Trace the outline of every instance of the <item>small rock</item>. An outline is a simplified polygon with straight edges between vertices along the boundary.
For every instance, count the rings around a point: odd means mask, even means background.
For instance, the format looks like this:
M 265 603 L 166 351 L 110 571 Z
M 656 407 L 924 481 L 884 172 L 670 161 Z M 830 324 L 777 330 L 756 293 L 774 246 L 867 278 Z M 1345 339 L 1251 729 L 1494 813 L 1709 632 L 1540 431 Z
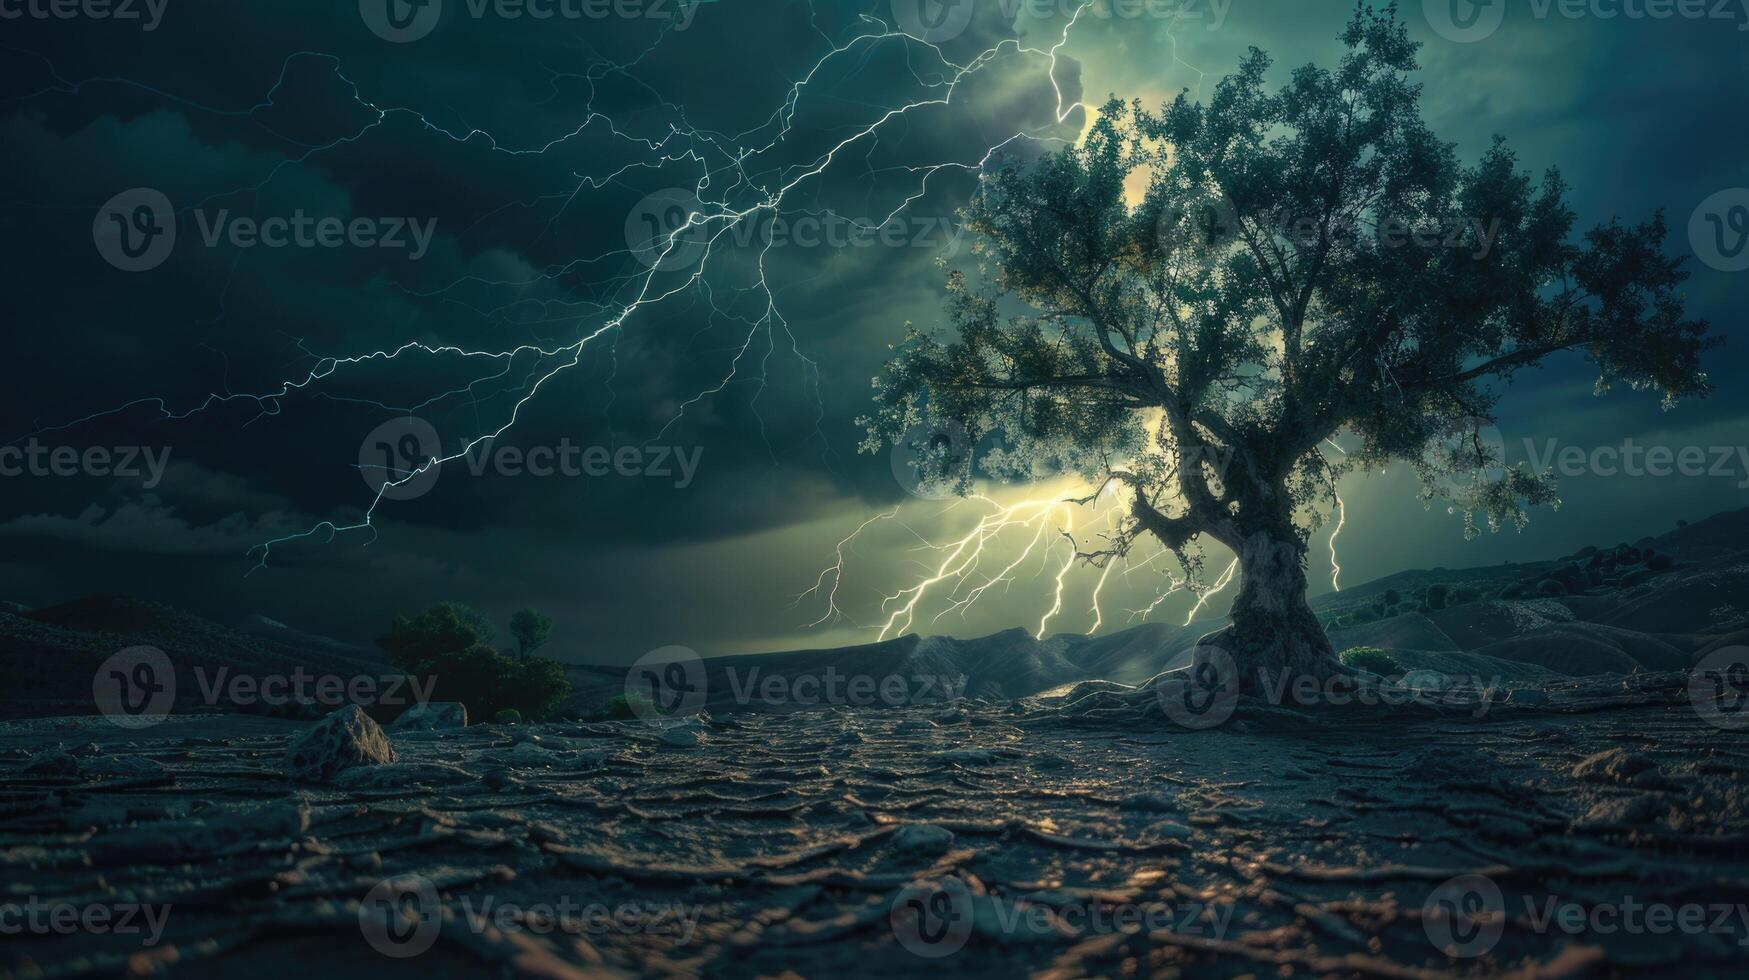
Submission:
M 292 739 L 287 748 L 287 771 L 291 778 L 309 782 L 329 782 L 343 769 L 363 765 L 379 765 L 395 762 L 396 755 L 383 730 L 356 705 L 347 705 Z
M 1451 686 L 1451 680 L 1441 672 L 1423 668 L 1409 671 L 1405 673 L 1400 682 L 1402 687 L 1412 690 L 1437 692 L 1445 690 Z
M 1654 818 L 1658 808 L 1657 802 L 1651 796 L 1637 795 L 1603 800 L 1593 805 L 1588 812 L 1575 821 L 1575 825 L 1580 827 L 1643 826 Z
M 899 724 L 893 729 L 894 734 L 902 735 L 923 734 L 931 732 L 939 728 L 935 722 L 921 718 L 907 719 Z
M 1150 826 L 1149 831 L 1156 837 L 1176 839 L 1186 839 L 1194 835 L 1194 830 L 1188 826 L 1174 821 L 1162 821 Z
M 1153 812 L 1177 812 L 1179 808 L 1174 800 L 1160 793 L 1140 793 L 1124 798 L 1119 804 L 1120 809 Z
M 1508 697 L 1509 703 L 1534 706 L 1548 704 L 1550 699 L 1547 694 L 1539 689 L 1524 688 L 1510 690 Z
M 465 728 L 469 722 L 465 705 L 459 702 L 423 702 L 414 705 L 392 723 L 389 730 L 394 732 L 448 730 Z
M 955 835 L 950 831 L 934 824 L 911 824 L 901 828 L 893 837 L 894 846 L 902 851 L 933 855 L 944 853 L 951 846 Z
M 834 744 L 864 744 L 867 740 L 861 733 L 854 730 L 847 730 L 840 735 L 834 740 Z
M 1575 765 L 1570 773 L 1573 777 L 1580 780 L 1604 783 L 1641 785 L 1659 779 L 1660 775 L 1654 762 L 1645 756 L 1628 752 L 1620 747 L 1593 754 Z
M 704 740 L 703 732 L 701 727 L 688 724 L 664 728 L 659 736 L 665 744 L 677 747 L 696 747 L 702 744 Z

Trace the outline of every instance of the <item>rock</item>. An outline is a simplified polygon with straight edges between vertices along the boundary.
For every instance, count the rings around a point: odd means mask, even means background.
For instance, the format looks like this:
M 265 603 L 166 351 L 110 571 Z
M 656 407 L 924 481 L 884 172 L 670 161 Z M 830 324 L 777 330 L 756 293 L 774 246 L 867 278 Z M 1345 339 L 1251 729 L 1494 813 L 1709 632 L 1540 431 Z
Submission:
M 1451 686 L 1451 679 L 1441 672 L 1423 668 L 1411 670 L 1404 674 L 1400 682 L 1402 687 L 1410 690 L 1440 692 L 1444 691 Z
M 545 749 L 535 742 L 523 742 L 516 745 L 505 757 L 515 768 L 545 767 L 555 765 L 562 761 L 562 755 Z
M 849 744 L 864 744 L 867 740 L 861 733 L 854 730 L 847 730 L 841 734 L 834 740 L 834 744 L 846 745 Z
M 469 722 L 465 705 L 459 702 L 422 702 L 415 705 L 400 716 L 390 726 L 390 732 L 449 730 L 465 728 Z
M 25 766 L 25 774 L 57 776 L 77 776 L 79 772 L 79 761 L 71 754 L 64 751 L 52 751 L 41 754 Z
M 1625 796 L 1603 800 L 1593 805 L 1589 811 L 1575 821 L 1575 826 L 1592 828 L 1601 827 L 1630 826 L 1643 827 L 1655 817 L 1658 807 L 1657 801 L 1646 795 Z
M 1662 778 L 1655 763 L 1645 756 L 1631 753 L 1620 747 L 1597 753 L 1582 760 L 1573 767 L 1571 774 L 1575 779 L 1599 783 L 1644 785 Z
M 287 748 L 287 771 L 290 778 L 310 782 L 330 782 L 341 770 L 362 765 L 379 765 L 395 762 L 395 752 L 383 730 L 356 705 L 349 705 L 330 715 L 290 741 Z
M 939 727 L 935 722 L 921 718 L 907 719 L 899 724 L 893 729 L 894 734 L 900 735 L 923 734 L 934 731 Z
M 1177 802 L 1161 793 L 1140 793 L 1124 798 L 1119 804 L 1120 809 L 1150 812 L 1177 812 L 1179 808 Z
M 1161 838 L 1184 839 L 1191 837 L 1195 833 L 1192 828 L 1176 821 L 1161 821 L 1150 826 L 1149 830 L 1153 835 Z
M 1549 704 L 1549 696 L 1539 689 L 1521 688 L 1510 690 L 1507 699 L 1509 703 L 1533 706 Z
M 934 824 L 910 824 L 901 828 L 893 837 L 894 846 L 902 851 L 932 855 L 936 855 L 946 852 L 951 845 L 955 835 L 950 831 Z
M 689 723 L 666 728 L 661 731 L 660 738 L 666 744 L 677 747 L 697 747 L 704 743 L 704 736 L 703 727 L 692 723 Z

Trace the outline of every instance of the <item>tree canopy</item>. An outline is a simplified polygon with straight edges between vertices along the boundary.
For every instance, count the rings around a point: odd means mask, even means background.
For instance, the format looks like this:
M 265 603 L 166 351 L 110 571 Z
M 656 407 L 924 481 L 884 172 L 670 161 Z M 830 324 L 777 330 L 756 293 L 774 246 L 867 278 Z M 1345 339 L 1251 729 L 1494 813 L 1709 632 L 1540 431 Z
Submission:
M 1154 535 L 1195 571 L 1194 541 L 1206 534 L 1242 555 L 1253 538 L 1303 548 L 1344 472 L 1404 460 L 1422 477 L 1425 498 L 1445 497 L 1466 515 L 1466 530 L 1524 523 L 1528 507 L 1557 501 L 1552 479 L 1505 463 L 1481 433 L 1494 419 L 1502 382 L 1560 352 L 1577 352 L 1597 368 L 1599 391 L 1620 385 L 1658 391 L 1666 403 L 1709 390 L 1700 355 L 1717 341 L 1683 311 L 1681 261 L 1664 256 L 1665 219 L 1599 225 L 1576 239 L 1561 174 L 1527 175 L 1500 138 L 1468 166 L 1422 122 L 1415 44 L 1394 10 L 1360 7 L 1340 36 L 1347 49 L 1334 69 L 1304 65 L 1271 90 L 1268 56 L 1254 48 L 1204 105 L 1183 94 L 1157 111 L 1111 100 L 1083 142 L 1032 163 L 1008 163 L 985 174 L 965 216 L 981 267 L 948 274 L 947 334 L 911 330 L 878 386 L 867 449 L 954 427 L 977 449 L 968 454 L 917 446 L 924 477 L 966 487 L 976 471 L 1019 480 L 1068 471 L 1127 488 L 1129 518 L 1115 537 L 1083 553 L 1096 564 L 1126 553 L 1141 536 Z M 1333 450 L 1339 433 L 1353 443 L 1346 455 Z

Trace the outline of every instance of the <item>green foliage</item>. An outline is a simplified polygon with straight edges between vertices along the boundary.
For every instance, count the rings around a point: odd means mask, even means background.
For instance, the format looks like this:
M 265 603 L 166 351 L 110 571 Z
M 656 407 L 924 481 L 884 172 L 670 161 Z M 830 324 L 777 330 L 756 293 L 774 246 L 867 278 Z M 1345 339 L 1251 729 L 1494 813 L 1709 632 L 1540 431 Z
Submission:
M 1498 140 L 1467 167 L 1421 120 L 1417 49 L 1393 6 L 1380 14 L 1362 6 L 1339 37 L 1347 50 L 1333 67 L 1303 66 L 1278 90 L 1265 84 L 1271 60 L 1255 48 L 1203 105 L 1183 94 L 1156 111 L 1109 101 L 1083 142 L 1034 164 L 1010 164 L 985 175 L 966 215 L 983 268 L 948 273 L 945 333 L 912 330 L 879 380 L 865 449 L 918 440 L 917 432 L 963 431 L 974 451 L 922 455 L 923 477 L 966 490 L 974 473 L 1029 478 L 1063 472 L 1127 488 L 1129 515 L 1094 560 L 1125 554 L 1143 535 L 1158 538 L 1197 576 L 1202 534 L 1234 550 L 1260 534 L 1301 549 L 1325 517 L 1341 474 L 1404 460 L 1421 476 L 1424 499 L 1445 498 L 1464 516 L 1466 534 L 1525 523 L 1530 507 L 1559 503 L 1551 478 L 1505 462 L 1485 435 L 1505 384 L 1519 371 L 1565 351 L 1584 355 L 1597 370 L 1599 391 L 1618 385 L 1659 391 L 1667 402 L 1709 390 L 1700 355 L 1718 342 L 1684 312 L 1681 261 L 1662 254 L 1667 229 L 1661 213 L 1638 225 L 1606 224 L 1576 237 L 1563 179 L 1553 169 L 1536 180 Z M 1320 447 L 1343 433 L 1359 444 L 1335 460 Z M 1146 181 L 1139 202 L 1127 192 Z
M 1393 606 L 1397 605 L 1402 601 L 1400 593 L 1394 589 L 1387 589 L 1383 596 L 1383 601 L 1386 606 Z
M 376 640 L 397 666 L 413 675 L 431 678 L 434 684 L 433 700 L 462 702 L 471 718 L 494 718 L 500 710 L 513 709 L 533 719 L 541 719 L 561 703 L 570 689 L 561 664 L 544 658 L 516 660 L 502 654 L 481 640 L 481 620 L 466 607 L 445 602 L 413 617 L 397 617 L 388 633 Z
M 1442 584 L 1435 584 L 1428 587 L 1426 594 L 1426 609 L 1433 611 L 1446 609 L 1451 595 L 1449 586 Z
M 498 711 L 493 718 L 496 724 L 511 725 L 523 724 L 524 719 L 522 712 L 513 708 L 506 708 Z
M 1350 647 L 1338 656 L 1342 663 L 1348 666 L 1369 671 L 1382 676 L 1390 676 L 1402 673 L 1401 665 L 1395 658 L 1385 651 L 1375 647 Z
M 551 635 L 552 621 L 548 616 L 529 608 L 525 608 L 513 614 L 510 621 L 511 634 L 518 641 L 518 652 L 521 657 L 526 658 L 547 641 Z
M 654 710 L 654 705 L 649 699 L 636 694 L 614 696 L 607 704 L 599 716 L 607 720 L 628 720 L 639 717 L 649 717 Z
M 377 645 L 387 653 L 394 664 L 407 669 L 413 669 L 435 657 L 456 653 L 477 646 L 490 644 L 493 632 L 489 622 L 475 610 L 459 603 L 444 602 L 413 617 L 396 617 L 388 633 L 376 640 Z

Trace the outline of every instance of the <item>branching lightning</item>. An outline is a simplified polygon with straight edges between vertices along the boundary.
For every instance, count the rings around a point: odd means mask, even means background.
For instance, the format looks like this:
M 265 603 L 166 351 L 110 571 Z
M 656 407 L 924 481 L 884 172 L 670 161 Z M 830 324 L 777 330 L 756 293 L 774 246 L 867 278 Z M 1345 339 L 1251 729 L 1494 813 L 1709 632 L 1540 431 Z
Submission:
M 793 83 L 763 123 L 737 134 L 721 134 L 686 125 L 684 108 L 658 99 L 677 120 L 662 137 L 640 136 L 595 106 L 595 83 L 613 74 L 637 82 L 637 68 L 667 39 L 667 30 L 627 63 L 597 62 L 577 78 L 589 82 L 591 95 L 576 126 L 548 140 L 518 147 L 481 128 L 446 128 L 413 107 L 385 105 L 367 98 L 334 55 L 305 51 L 288 56 L 267 95 L 244 110 L 208 107 L 140 82 L 114 76 L 66 80 L 50 65 L 51 84 L 14 102 L 49 93 L 76 94 L 88 87 L 121 85 L 198 113 L 246 120 L 285 140 L 263 119 L 300 59 L 325 62 L 365 117 L 357 129 L 323 144 L 301 144 L 254 185 L 209 195 L 188 210 L 234 195 L 259 193 L 287 169 L 361 140 L 393 119 L 408 118 L 432 136 L 458 144 L 482 141 L 491 153 L 515 157 L 546 155 L 598 128 L 637 157 L 604 173 L 578 173 L 570 190 L 533 199 L 558 205 L 545 225 L 549 231 L 583 194 L 609 186 L 632 171 L 691 164 L 699 173 L 690 190 L 696 205 L 681 224 L 662 233 L 642 256 L 646 269 L 617 281 L 621 297 L 610 303 L 543 301 L 550 319 L 575 325 L 566 340 L 492 348 L 412 341 L 363 353 L 312 356 L 311 368 L 256 393 L 214 392 L 182 408 L 161 396 L 144 397 L 21 437 L 62 430 L 146 406 L 170 422 L 238 401 L 272 417 L 295 395 L 339 398 L 318 388 L 337 375 L 366 364 L 435 361 L 482 365 L 472 380 L 404 406 L 366 398 L 342 398 L 409 415 L 489 383 L 508 384 L 509 406 L 478 434 L 403 471 L 391 472 L 356 520 L 330 519 L 255 546 L 253 572 L 268 567 L 275 547 L 310 538 L 326 542 L 349 532 L 377 533 L 376 516 L 395 490 L 435 468 L 455 462 L 511 431 L 549 382 L 578 367 L 596 347 L 612 359 L 617 337 L 649 309 L 681 295 L 702 296 L 713 317 L 740 323 L 746 331 L 721 378 L 680 402 L 661 432 L 757 367 L 753 414 L 781 335 L 818 393 L 819 371 L 783 313 L 765 269 L 771 242 L 759 250 L 753 293 L 763 302 L 757 316 L 732 315 L 719 308 L 706 270 L 727 241 L 765 216 L 806 213 L 793 200 L 845 158 L 872 155 L 884 133 L 923 109 L 953 105 L 965 82 L 1008 56 L 1040 60 L 1053 94 L 1052 119 L 1059 125 L 1085 105 L 1064 95 L 1057 62 L 1093 1 L 1079 2 L 1047 48 L 1008 38 L 961 61 L 952 60 L 942 46 L 865 15 L 853 37 L 839 42 L 820 32 L 828 48 Z M 938 545 L 924 540 L 919 547 L 931 554 L 918 581 L 882 598 L 879 637 L 911 630 L 929 603 L 943 602 L 930 621 L 966 612 L 999 585 L 1005 591 L 1024 575 L 1050 581 L 1050 600 L 1036 626 L 1041 638 L 1067 605 L 1072 568 L 1091 557 L 1077 542 L 1077 516 L 1092 507 L 1082 535 L 1112 534 L 1123 508 L 1098 506 L 1099 491 L 1077 491 L 1006 504 L 979 493 L 960 503 L 983 510 L 974 527 Z M 806 162 L 757 174 L 752 162 L 790 144 L 801 103 L 831 64 L 863 57 L 881 44 L 903 44 L 931 54 L 940 67 L 911 72 L 924 94 L 879 112 Z M 978 176 L 996 153 L 1018 141 L 1060 141 L 1051 131 L 1009 133 L 973 158 L 888 168 L 916 180 L 895 209 L 862 227 L 880 230 L 929 192 L 931 178 L 945 169 Z M 898 507 L 871 516 L 837 543 L 834 560 L 796 600 L 821 599 L 825 609 L 813 625 L 848 619 L 841 598 L 848 556 L 861 536 L 880 523 L 903 523 Z M 438 289 L 405 292 L 421 299 L 445 298 L 467 286 L 520 289 L 558 280 L 582 269 L 636 254 L 628 249 L 572 259 L 523 281 L 466 276 Z M 1100 599 L 1119 559 L 1127 580 L 1167 552 L 1138 561 L 1107 555 L 1087 598 L 1093 632 L 1106 622 Z M 1171 595 L 1188 590 L 1198 595 L 1192 618 L 1233 578 L 1236 561 L 1209 591 L 1171 575 L 1152 603 L 1130 615 L 1144 620 Z M 1199 89 L 1204 73 L 1179 59 L 1173 24 L 1166 29 L 1173 61 L 1195 73 Z M 823 404 L 814 423 L 823 443 Z

